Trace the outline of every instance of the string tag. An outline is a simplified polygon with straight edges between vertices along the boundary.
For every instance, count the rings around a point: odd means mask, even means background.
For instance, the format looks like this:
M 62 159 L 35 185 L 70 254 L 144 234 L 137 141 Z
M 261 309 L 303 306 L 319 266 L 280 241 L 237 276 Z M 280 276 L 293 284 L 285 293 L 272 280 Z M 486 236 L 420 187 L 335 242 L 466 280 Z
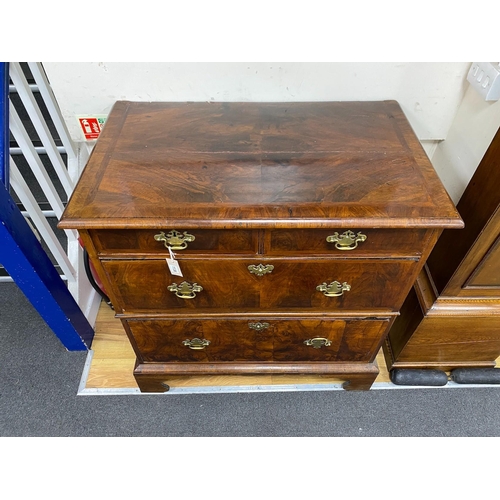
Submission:
M 170 247 L 168 247 L 169 252 L 171 257 L 166 259 L 170 272 L 173 276 L 178 276 L 183 277 L 183 275 L 178 262 L 175 258 L 175 254 L 172 251 Z

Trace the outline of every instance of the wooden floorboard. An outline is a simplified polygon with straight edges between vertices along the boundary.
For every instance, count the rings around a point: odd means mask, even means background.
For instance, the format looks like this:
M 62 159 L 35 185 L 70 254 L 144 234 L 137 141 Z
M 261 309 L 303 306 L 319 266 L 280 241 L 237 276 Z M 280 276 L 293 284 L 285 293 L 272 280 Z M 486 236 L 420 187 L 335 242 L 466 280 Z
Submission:
M 93 355 L 85 382 L 85 389 L 137 389 L 138 387 L 132 374 L 135 361 L 135 356 L 120 321 L 114 317 L 114 312 L 103 302 L 100 307 L 95 327 L 95 335 L 92 347 Z M 292 385 L 309 384 L 341 384 L 343 380 L 328 376 L 292 375 L 268 375 L 250 376 L 218 375 L 220 376 L 186 377 L 176 377 L 175 386 L 187 388 L 192 387 L 199 387 L 260 386 Z M 380 371 L 375 383 L 390 382 L 382 351 L 380 351 L 377 360 Z

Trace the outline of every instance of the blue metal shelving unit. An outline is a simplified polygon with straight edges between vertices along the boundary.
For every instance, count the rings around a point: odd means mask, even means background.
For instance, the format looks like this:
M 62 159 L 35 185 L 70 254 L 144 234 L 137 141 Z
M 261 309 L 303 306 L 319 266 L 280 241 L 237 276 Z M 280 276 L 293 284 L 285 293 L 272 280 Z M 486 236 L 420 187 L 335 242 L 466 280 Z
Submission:
M 0 262 L 41 316 L 66 348 L 71 351 L 84 351 L 89 349 L 94 335 L 93 329 L 71 294 L 12 198 L 8 190 L 9 178 L 9 63 L 0 61 L 0 215 Z

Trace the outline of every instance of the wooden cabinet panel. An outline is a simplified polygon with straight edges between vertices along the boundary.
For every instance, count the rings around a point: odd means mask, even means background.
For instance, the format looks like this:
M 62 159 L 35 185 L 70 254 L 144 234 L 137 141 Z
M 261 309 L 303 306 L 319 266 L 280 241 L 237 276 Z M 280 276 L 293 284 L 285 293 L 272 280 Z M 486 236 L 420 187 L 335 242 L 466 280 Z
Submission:
M 466 284 L 466 287 L 491 287 L 500 288 L 500 236 L 478 265 L 469 279 Z
M 387 327 L 389 319 L 371 320 L 345 320 L 303 319 L 285 320 L 277 318 L 258 317 L 238 320 L 225 318 L 220 320 L 194 318 L 186 319 L 127 321 L 127 327 L 144 362 L 217 362 L 250 361 L 349 361 L 368 362 L 374 360 L 380 343 L 380 336 Z M 194 349 L 189 346 L 193 339 L 198 339 L 192 347 L 201 347 Z
M 400 315 L 391 327 L 384 350 L 387 365 L 391 368 L 438 368 L 449 370 L 458 367 L 493 367 L 500 354 L 500 188 L 500 131 L 498 131 L 465 190 L 457 206 L 465 222 L 464 232 L 445 230 L 437 242 L 415 284 L 404 303 Z
M 493 316 L 467 316 L 457 315 L 449 317 L 428 317 L 419 324 L 409 342 L 404 345 L 397 357 L 398 364 L 408 363 L 433 364 L 441 364 L 445 367 L 452 367 L 456 364 L 465 363 L 473 364 L 479 362 L 492 364 L 500 352 L 499 320 Z

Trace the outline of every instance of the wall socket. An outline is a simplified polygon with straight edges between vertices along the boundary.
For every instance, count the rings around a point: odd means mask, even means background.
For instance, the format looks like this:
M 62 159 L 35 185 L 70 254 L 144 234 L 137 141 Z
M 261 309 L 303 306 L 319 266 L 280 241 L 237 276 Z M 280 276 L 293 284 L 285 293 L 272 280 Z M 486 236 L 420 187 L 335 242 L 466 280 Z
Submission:
M 467 80 L 484 99 L 486 101 L 496 101 L 500 99 L 500 63 L 482 62 L 473 62 L 467 76 Z

